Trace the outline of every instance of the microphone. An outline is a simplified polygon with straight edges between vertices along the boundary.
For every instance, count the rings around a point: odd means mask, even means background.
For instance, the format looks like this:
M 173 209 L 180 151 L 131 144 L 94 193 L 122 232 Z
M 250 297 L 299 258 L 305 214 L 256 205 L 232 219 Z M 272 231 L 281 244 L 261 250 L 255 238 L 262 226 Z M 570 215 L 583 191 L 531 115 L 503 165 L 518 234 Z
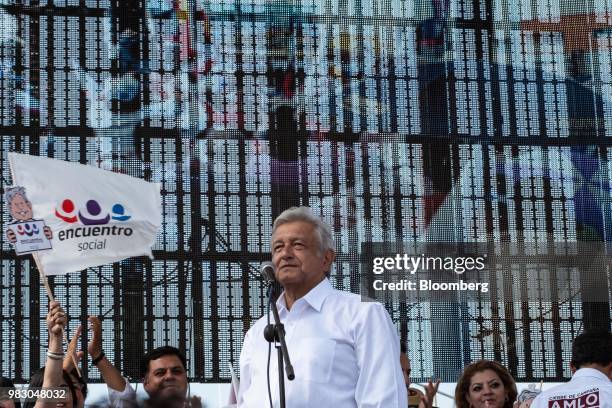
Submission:
M 270 262 L 263 262 L 260 267 L 260 273 L 264 281 L 268 286 L 272 285 L 276 283 L 275 274 L 275 269 L 272 263 Z
M 275 342 L 275 348 L 277 349 L 278 359 L 279 389 L 280 404 L 281 408 L 285 408 L 285 398 L 284 373 L 291 382 L 295 377 L 294 370 L 288 352 L 287 345 L 285 339 L 285 331 L 282 323 L 281 323 L 279 314 L 275 299 L 275 293 L 280 286 L 276 280 L 274 274 L 275 270 L 274 265 L 270 262 L 263 262 L 260 266 L 260 273 L 267 287 L 269 301 L 268 305 L 269 311 L 271 310 L 274 317 L 274 324 L 270 324 L 270 315 L 268 311 L 268 323 L 264 330 L 264 337 L 270 344 Z M 269 362 L 271 346 L 268 349 L 268 360 Z M 268 391 L 271 396 L 269 381 L 268 382 Z M 268 379 L 269 379 L 270 367 L 268 364 Z

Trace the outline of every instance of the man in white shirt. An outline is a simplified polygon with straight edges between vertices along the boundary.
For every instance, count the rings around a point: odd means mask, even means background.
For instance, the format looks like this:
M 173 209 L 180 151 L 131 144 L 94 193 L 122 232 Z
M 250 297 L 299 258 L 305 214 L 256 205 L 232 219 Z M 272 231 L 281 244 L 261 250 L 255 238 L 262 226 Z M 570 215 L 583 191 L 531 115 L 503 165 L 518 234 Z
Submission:
M 161 346 L 147 353 L 143 358 L 142 368 L 143 376 L 143 386 L 149 397 L 143 405 L 148 408 L 190 408 L 202 407 L 200 398 L 196 396 L 189 397 L 189 388 L 187 376 L 185 355 L 176 348 L 169 346 Z M 122 408 L 128 408 L 137 406 L 136 393 L 129 383 L 124 381 L 124 386 L 114 388 L 109 385 L 109 398 L 111 407 Z
M 564 408 L 568 407 L 579 408 L 612 408 L 612 333 L 608 331 L 590 331 L 579 335 L 574 341 L 572 347 L 572 360 L 569 364 L 573 374 L 571 379 L 568 383 L 556 386 L 539 394 L 532 402 L 531 408 Z
M 281 321 L 284 325 L 289 353 L 295 372 L 295 380 L 285 380 L 287 407 L 296 408 L 353 408 L 402 408 L 407 406 L 407 395 L 399 360 L 399 344 L 396 331 L 387 312 L 379 302 L 362 302 L 360 295 L 334 290 L 326 276 L 335 258 L 334 245 L 330 227 L 306 207 L 294 207 L 283 212 L 274 222 L 271 243 L 272 257 L 276 278 L 285 289 L 276 302 Z M 241 381 L 237 406 L 245 408 L 265 408 L 270 406 L 267 381 L 268 345 L 263 333 L 268 319 L 264 316 L 247 332 L 241 355 Z M 270 385 L 273 407 L 279 407 L 278 378 L 276 350 L 270 358 Z

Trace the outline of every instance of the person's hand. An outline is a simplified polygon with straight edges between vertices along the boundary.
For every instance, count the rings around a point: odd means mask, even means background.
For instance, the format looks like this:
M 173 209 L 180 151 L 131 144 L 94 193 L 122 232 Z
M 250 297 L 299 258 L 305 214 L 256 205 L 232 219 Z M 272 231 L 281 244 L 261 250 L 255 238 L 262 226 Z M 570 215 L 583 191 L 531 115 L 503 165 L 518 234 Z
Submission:
M 76 368 L 74 364 L 78 364 L 81 359 L 84 355 L 84 352 L 82 351 L 77 352 L 78 342 L 82 329 L 80 324 L 75 331 L 71 340 L 67 348 L 66 355 L 63 361 L 63 370 L 67 372 L 72 372 L 72 370 Z M 74 355 L 74 359 L 72 358 Z
M 11 229 L 7 229 L 6 233 L 8 241 L 12 244 L 16 243 L 17 239 L 15 232 Z
M 531 405 L 534 399 L 535 398 L 532 398 L 522 402 L 515 402 L 513 406 L 515 408 L 530 408 Z
M 440 384 L 440 380 L 438 380 L 434 383 L 430 380 L 424 387 L 425 392 L 419 404 L 419 408 L 431 408 L 433 405 L 434 398 Z
M 47 325 L 50 335 L 55 337 L 62 338 L 63 334 L 67 321 L 66 316 L 58 301 L 51 301 L 49 304 L 49 311 L 46 319 Z
M 45 237 L 49 240 L 51 240 L 53 236 L 52 231 L 49 226 L 44 226 L 43 230 Z
M 201 400 L 202 399 L 198 396 L 191 396 L 187 401 L 187 402 L 186 406 L 192 408 L 202 408 L 203 406 Z
M 96 359 L 101 355 L 103 351 L 102 346 L 102 327 L 101 322 L 99 318 L 95 316 L 91 316 L 87 318 L 90 323 L 90 327 L 92 332 L 91 339 L 88 344 L 88 352 L 92 359 Z

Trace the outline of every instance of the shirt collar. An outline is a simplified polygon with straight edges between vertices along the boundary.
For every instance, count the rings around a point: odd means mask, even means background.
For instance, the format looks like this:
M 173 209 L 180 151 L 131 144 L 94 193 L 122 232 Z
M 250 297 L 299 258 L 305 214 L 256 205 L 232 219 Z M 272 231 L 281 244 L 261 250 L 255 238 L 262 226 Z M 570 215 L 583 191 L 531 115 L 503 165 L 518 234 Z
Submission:
M 327 296 L 333 292 L 333 288 L 331 284 L 327 278 L 325 278 L 305 295 L 301 298 L 314 309 L 319 313 Z M 280 309 L 286 310 L 286 306 L 284 294 L 284 290 L 277 300 L 277 307 Z
M 598 370 L 597 369 L 585 367 L 586 368 L 581 368 L 577 370 L 574 374 L 572 378 L 589 377 L 597 377 L 604 380 L 609 381 L 611 381 L 610 380 L 605 374 Z

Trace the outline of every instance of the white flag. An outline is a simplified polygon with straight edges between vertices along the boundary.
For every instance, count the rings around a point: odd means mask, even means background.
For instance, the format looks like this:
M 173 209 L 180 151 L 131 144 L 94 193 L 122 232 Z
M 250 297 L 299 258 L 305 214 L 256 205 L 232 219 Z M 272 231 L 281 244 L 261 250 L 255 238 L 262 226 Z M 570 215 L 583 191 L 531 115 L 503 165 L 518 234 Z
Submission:
M 145 255 L 152 257 L 151 250 L 161 223 L 161 208 L 160 185 L 132 177 L 103 170 L 92 166 L 41 157 L 9 153 L 9 159 L 14 185 L 25 187 L 27 196 L 32 205 L 34 219 L 42 219 L 52 232 L 52 249 L 37 252 L 38 260 L 45 274 L 50 275 L 63 274 L 122 260 L 129 257 Z

